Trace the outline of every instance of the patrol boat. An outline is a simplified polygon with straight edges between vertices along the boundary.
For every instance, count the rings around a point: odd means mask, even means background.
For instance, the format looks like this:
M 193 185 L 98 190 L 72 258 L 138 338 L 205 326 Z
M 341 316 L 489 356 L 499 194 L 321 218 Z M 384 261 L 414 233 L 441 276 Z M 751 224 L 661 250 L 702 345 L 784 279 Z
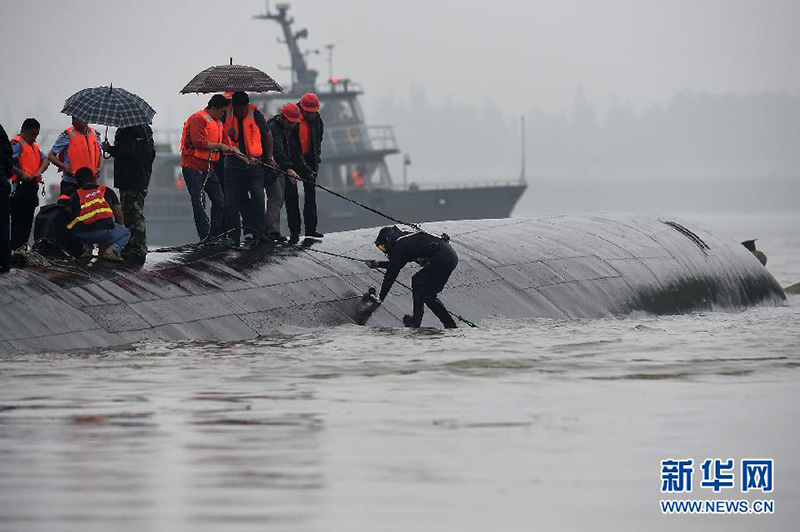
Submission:
M 387 125 L 367 125 L 359 101 L 363 91 L 360 85 L 348 79 L 330 77 L 322 88 L 317 86 L 318 71 L 309 68 L 299 45 L 300 40 L 308 36 L 308 30 L 292 31 L 293 18 L 288 17 L 289 4 L 276 4 L 277 12 L 255 15 L 256 19 L 276 22 L 281 27 L 291 60 L 292 84 L 282 93 L 250 94 L 251 102 L 259 106 L 267 117 L 277 114 L 281 106 L 288 101 L 298 101 L 305 92 L 316 92 L 322 104 L 320 112 L 325 126 L 318 183 L 352 199 L 397 218 L 417 222 L 508 217 L 527 186 L 523 173 L 519 180 L 476 184 L 395 184 L 386 164 L 386 157 L 401 154 L 392 127 Z M 156 131 L 157 153 L 145 209 L 148 232 L 148 243 L 152 245 L 170 245 L 197 241 L 190 200 L 180 173 L 179 132 L 160 132 Z M 316 195 L 320 230 L 325 233 L 377 226 L 386 223 L 383 218 L 320 190 Z M 104 173 L 110 184 L 112 165 L 108 165 Z

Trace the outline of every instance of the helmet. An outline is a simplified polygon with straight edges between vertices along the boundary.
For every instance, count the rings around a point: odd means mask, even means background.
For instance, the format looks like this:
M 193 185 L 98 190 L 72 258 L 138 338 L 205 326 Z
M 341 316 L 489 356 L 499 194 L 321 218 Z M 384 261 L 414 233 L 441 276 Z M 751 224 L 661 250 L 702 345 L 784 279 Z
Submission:
M 288 102 L 281 107 L 281 113 L 285 118 L 291 122 L 295 123 L 299 123 L 301 120 L 300 111 L 297 105 L 292 102 Z
M 382 252 L 387 253 L 403 232 L 395 226 L 388 226 L 381 229 L 376 237 L 375 244 Z
M 311 92 L 307 92 L 300 98 L 299 103 L 299 107 L 303 110 L 309 112 L 315 112 L 319 111 L 320 107 L 320 103 L 319 99 L 316 94 Z

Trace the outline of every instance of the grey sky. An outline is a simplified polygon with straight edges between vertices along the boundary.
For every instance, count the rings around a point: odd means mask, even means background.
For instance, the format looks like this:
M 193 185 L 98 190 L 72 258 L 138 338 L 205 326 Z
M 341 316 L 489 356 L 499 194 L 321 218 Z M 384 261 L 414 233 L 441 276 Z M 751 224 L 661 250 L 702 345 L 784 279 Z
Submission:
M 717 92 L 784 91 L 800 93 L 800 65 L 795 56 L 800 47 L 800 2 L 789 0 L 644 0 L 436 1 L 410 0 L 389 2 L 372 0 L 292 1 L 297 28 L 308 28 L 311 36 L 303 45 L 324 50 L 308 58 L 324 77 L 328 76 L 324 44 L 339 43 L 334 56 L 334 73 L 361 81 L 367 92 L 367 105 L 390 94 L 407 100 L 412 85 L 423 85 L 434 103 L 449 98 L 461 104 L 482 107 L 488 97 L 500 105 L 553 112 L 569 107 L 579 86 L 589 99 L 605 105 L 612 95 L 637 107 L 665 100 L 677 91 L 688 88 Z M 179 128 L 187 114 L 206 101 L 201 95 L 180 96 L 177 92 L 195 73 L 212 64 L 222 64 L 232 55 L 236 63 L 256 65 L 283 81 L 287 75 L 276 66 L 289 64 L 285 47 L 274 42 L 279 30 L 275 23 L 251 20 L 251 15 L 264 11 L 264 1 L 246 0 L 225 3 L 206 0 L 113 2 L 96 0 L 54 1 L 30 0 L 3 3 L 0 25 L 0 41 L 7 54 L 0 86 L 0 118 L 11 131 L 27 114 L 53 120 L 66 97 L 84 87 L 113 83 L 142 95 L 158 110 L 155 126 Z

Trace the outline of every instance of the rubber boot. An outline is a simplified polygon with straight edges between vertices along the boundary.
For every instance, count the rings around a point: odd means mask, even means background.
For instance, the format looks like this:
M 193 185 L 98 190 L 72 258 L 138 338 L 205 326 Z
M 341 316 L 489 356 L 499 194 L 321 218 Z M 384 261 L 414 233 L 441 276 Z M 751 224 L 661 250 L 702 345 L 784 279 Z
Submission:
M 424 312 L 424 304 L 423 300 L 415 298 L 413 301 L 413 315 L 404 315 L 403 320 L 404 326 L 408 327 L 419 328 L 421 324 Z
M 445 328 L 458 328 L 452 317 L 443 304 L 436 296 L 432 298 L 427 298 L 425 302 L 431 310 L 443 324 Z

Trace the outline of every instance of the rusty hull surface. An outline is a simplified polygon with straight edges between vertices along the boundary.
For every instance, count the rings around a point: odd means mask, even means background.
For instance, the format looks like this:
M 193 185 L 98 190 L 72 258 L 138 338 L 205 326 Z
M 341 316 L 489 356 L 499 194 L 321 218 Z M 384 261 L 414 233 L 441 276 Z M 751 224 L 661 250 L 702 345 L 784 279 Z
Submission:
M 330 234 L 307 249 L 263 245 L 249 250 L 211 248 L 183 253 L 151 253 L 142 267 L 120 266 L 96 259 L 85 267 L 91 278 L 44 269 L 14 270 L 0 279 L 0 354 L 115 346 L 141 341 L 173 341 L 188 340 L 237 341 L 268 335 L 286 327 L 322 327 L 352 324 L 365 307 L 360 298 L 370 285 L 380 285 L 382 274 L 368 269 L 363 263 L 309 251 L 319 250 L 367 259 L 381 257 L 372 244 L 377 228 Z M 493 317 L 579 319 L 627 315 L 633 312 L 666 314 L 726 309 L 734 310 L 758 304 L 777 305 L 785 300 L 784 292 L 767 270 L 741 245 L 712 229 L 688 222 L 651 216 L 614 213 L 540 218 L 461 221 L 426 224 L 428 231 L 447 231 L 461 260 L 441 298 L 450 310 L 479 324 Z M 371 317 L 368 326 L 398 327 L 411 306 L 410 291 L 396 284 L 386 302 Z M 417 267 L 409 264 L 398 279 L 408 284 Z M 429 311 L 423 324 L 440 326 Z

